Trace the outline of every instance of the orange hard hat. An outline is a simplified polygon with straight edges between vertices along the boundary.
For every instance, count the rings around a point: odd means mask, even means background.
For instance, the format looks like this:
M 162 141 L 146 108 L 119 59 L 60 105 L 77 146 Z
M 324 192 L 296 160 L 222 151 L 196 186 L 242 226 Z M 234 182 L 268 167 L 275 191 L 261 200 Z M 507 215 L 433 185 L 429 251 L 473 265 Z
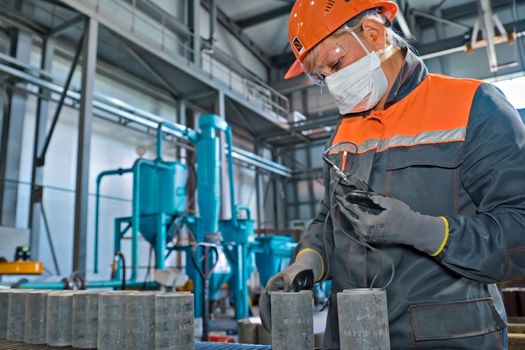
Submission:
M 290 45 L 293 52 L 296 57 L 296 59 L 283 78 L 288 79 L 305 72 L 301 61 L 311 49 L 354 17 L 367 10 L 377 8 L 392 22 L 398 12 L 398 7 L 396 2 L 385 0 L 296 0 L 290 15 L 289 22 L 289 32 L 288 36 Z

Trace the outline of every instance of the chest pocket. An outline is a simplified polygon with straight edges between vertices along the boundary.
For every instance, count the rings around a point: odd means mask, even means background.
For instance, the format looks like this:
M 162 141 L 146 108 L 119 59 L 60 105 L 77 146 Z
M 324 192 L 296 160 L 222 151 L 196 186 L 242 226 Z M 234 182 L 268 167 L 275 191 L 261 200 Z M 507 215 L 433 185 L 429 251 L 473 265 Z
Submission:
M 405 202 L 413 209 L 427 215 L 452 215 L 457 214 L 459 206 L 460 166 L 463 161 L 463 142 L 451 142 L 439 144 L 421 145 L 413 147 L 401 147 L 388 150 L 388 161 L 385 182 L 385 192 Z

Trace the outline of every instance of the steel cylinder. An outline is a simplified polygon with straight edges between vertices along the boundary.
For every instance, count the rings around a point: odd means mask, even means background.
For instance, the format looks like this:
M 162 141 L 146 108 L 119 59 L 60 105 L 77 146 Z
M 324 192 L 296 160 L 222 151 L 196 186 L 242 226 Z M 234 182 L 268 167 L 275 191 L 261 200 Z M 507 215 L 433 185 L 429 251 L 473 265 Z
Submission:
M 69 291 L 56 291 L 48 294 L 47 307 L 47 312 L 46 343 L 51 346 L 70 346 L 72 343 L 72 303 L 75 292 Z
M 6 339 L 7 333 L 8 317 L 9 301 L 9 297 L 10 289 L 0 289 L 0 339 Z
M 27 294 L 31 292 L 30 290 L 12 290 L 9 294 L 8 317 L 6 339 L 10 341 L 22 342 L 24 340 L 25 324 L 25 318 L 26 300 Z
M 313 295 L 311 291 L 289 292 L 279 292 L 275 291 L 270 293 L 271 305 L 272 337 L 272 350 L 310 350 L 314 349 L 313 309 L 312 304 L 312 299 Z
M 127 296 L 137 292 L 118 291 L 113 292 L 101 293 L 99 296 L 98 307 L 98 350 L 126 350 L 126 329 L 127 325 L 126 318 L 126 308 Z
M 364 288 L 347 290 L 337 294 L 337 301 L 340 339 L 340 346 L 341 350 L 366 350 L 370 349 L 389 350 L 390 346 L 386 292 L 382 289 L 370 289 Z
M 158 293 L 152 292 L 142 292 L 140 293 L 132 294 L 127 296 L 126 309 L 126 315 L 127 329 L 126 338 L 127 350 L 155 349 L 155 295 Z
M 72 345 L 74 348 L 85 349 L 93 349 L 97 347 L 98 323 L 98 304 L 99 292 L 77 292 L 73 297 L 73 302 L 72 306 L 73 310 L 72 339 Z
M 194 296 L 190 293 L 167 293 L 155 295 L 155 350 L 194 350 Z
M 242 344 L 257 344 L 257 330 L 258 324 L 252 322 L 248 319 L 238 320 L 238 342 Z
M 34 291 L 26 295 L 25 321 L 24 342 L 30 344 L 46 344 L 47 304 L 47 300 L 49 291 Z

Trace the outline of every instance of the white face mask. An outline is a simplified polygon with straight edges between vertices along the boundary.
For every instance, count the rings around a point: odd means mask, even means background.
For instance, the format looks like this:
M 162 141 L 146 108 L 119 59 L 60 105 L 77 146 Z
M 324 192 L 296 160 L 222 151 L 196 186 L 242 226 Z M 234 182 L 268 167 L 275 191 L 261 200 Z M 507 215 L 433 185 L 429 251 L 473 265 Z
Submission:
M 381 66 L 381 61 L 377 52 L 370 52 L 353 31 L 352 34 L 367 54 L 356 62 L 325 78 L 325 81 L 331 95 L 335 98 L 340 114 L 356 113 L 369 110 L 376 106 L 385 94 L 388 88 L 388 80 Z M 382 52 L 391 48 L 391 45 L 380 51 Z

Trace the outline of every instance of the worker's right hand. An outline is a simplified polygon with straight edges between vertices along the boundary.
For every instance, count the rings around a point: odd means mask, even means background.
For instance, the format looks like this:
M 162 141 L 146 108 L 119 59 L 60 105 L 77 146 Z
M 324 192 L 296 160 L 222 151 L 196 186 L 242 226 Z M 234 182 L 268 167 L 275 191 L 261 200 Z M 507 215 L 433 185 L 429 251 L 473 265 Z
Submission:
M 321 256 L 316 252 L 310 249 L 305 249 L 298 254 L 294 263 L 271 278 L 262 293 L 259 302 L 259 311 L 262 323 L 265 329 L 271 331 L 271 307 L 270 296 L 272 291 L 296 292 L 313 288 L 315 282 L 322 276 L 324 267 Z

